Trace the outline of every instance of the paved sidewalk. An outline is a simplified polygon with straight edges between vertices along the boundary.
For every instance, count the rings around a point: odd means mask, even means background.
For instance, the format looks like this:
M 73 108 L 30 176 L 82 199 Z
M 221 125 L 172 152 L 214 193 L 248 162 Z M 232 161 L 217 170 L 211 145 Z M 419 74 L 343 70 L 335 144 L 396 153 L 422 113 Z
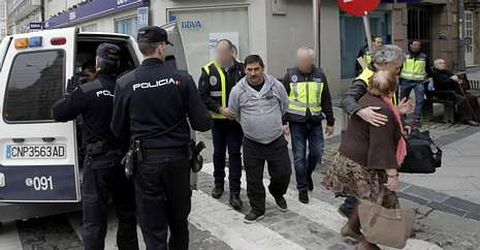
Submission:
M 440 203 L 445 203 L 453 207 L 466 210 L 470 210 L 468 206 L 471 206 L 471 211 L 477 214 L 480 221 L 480 132 L 477 133 L 455 142 L 442 147 L 443 151 L 443 159 L 442 168 L 438 169 L 436 173 L 428 175 L 403 175 L 403 181 L 436 191 L 438 194 L 432 194 L 432 199 Z M 476 204 L 462 203 L 463 209 L 460 205 L 461 201 L 455 198 L 459 198 Z

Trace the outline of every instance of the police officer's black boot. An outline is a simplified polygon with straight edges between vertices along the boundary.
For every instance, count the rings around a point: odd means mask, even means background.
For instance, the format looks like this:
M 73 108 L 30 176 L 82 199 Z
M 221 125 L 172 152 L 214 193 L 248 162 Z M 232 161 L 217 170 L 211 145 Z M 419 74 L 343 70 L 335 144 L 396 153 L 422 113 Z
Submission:
M 222 195 L 224 191 L 224 189 L 223 185 L 216 185 L 212 192 L 212 197 L 216 199 L 219 199 Z
M 236 210 L 241 210 L 243 207 L 243 203 L 238 194 L 232 194 L 230 197 L 230 205 Z

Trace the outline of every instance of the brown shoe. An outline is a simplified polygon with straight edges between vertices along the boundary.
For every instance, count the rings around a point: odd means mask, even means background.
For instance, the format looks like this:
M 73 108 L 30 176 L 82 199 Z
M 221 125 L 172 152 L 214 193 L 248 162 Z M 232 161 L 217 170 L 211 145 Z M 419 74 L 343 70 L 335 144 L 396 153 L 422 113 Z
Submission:
M 359 250 L 381 250 L 381 248 L 380 248 L 376 245 L 368 242 L 363 239 L 358 245 L 356 249 Z
M 357 233 L 348 226 L 348 224 L 345 224 L 341 229 L 341 233 L 342 237 L 346 238 L 350 238 L 356 241 L 359 241 L 361 237 L 361 234 Z

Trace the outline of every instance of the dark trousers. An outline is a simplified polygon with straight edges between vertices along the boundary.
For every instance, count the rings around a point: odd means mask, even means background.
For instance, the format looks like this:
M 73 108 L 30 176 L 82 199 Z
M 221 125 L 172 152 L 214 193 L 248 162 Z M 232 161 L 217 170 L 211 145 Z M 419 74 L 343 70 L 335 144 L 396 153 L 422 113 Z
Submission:
M 241 170 L 241 151 L 240 153 L 243 137 L 242 127 L 237 122 L 228 120 L 218 119 L 214 119 L 212 130 L 212 135 L 214 150 L 213 158 L 215 185 L 218 186 L 223 186 L 225 177 L 226 153 L 228 147 L 229 161 L 229 179 L 230 193 L 237 196 L 240 192 L 241 178 L 242 173 Z
M 247 182 L 247 193 L 252 210 L 257 214 L 265 214 L 265 199 L 266 195 L 263 183 L 263 175 L 266 161 L 268 164 L 268 171 L 271 177 L 269 186 L 268 188 L 273 197 L 282 197 L 287 191 L 292 171 L 291 163 L 286 139 L 282 136 L 269 144 L 262 144 L 245 138 L 243 144 L 244 156 L 244 160 Z
M 324 145 L 324 137 L 321 123 L 315 124 L 306 122 L 304 123 L 290 123 L 292 147 L 296 177 L 297 185 L 297 189 L 301 191 L 308 191 L 308 177 L 312 177 L 311 176 L 322 156 Z M 307 141 L 309 151 L 307 156 Z
M 478 100 L 475 96 L 469 95 L 468 93 L 464 96 L 458 93 L 452 93 L 452 97 L 456 103 L 458 107 L 458 119 L 463 122 L 472 120 L 475 121 L 479 122 L 478 119 L 480 119 L 480 108 Z
M 157 154 L 148 154 L 144 156 L 144 161 L 136 166 L 134 177 L 136 190 L 136 198 L 139 223 L 142 230 L 143 236 L 148 250 L 163 250 L 167 249 L 167 232 L 169 227 L 171 233 L 168 245 L 168 249 L 188 249 L 189 243 L 188 216 L 191 210 L 190 165 L 185 154 L 172 156 Z
M 107 231 L 108 203 L 111 195 L 116 211 L 116 214 L 119 222 L 117 234 L 117 242 L 118 248 L 127 250 L 134 249 L 138 249 L 137 230 L 136 226 L 134 188 L 133 183 L 125 177 L 123 167 L 120 163 L 123 156 L 121 152 L 109 152 L 99 156 L 86 155 L 84 167 L 82 190 L 83 226 L 83 238 L 84 248 L 90 250 L 103 250 L 105 246 L 105 238 Z

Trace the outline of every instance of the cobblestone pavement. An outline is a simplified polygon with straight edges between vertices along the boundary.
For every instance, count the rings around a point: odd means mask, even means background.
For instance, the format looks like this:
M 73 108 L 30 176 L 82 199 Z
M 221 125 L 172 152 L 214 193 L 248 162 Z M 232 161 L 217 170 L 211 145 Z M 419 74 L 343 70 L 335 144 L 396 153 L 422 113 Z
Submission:
M 194 191 L 192 199 L 193 207 L 190 219 L 191 240 L 190 249 L 308 249 L 349 250 L 355 249 L 354 242 L 339 237 L 339 229 L 346 221 L 336 211 L 339 200 L 333 199 L 332 195 L 323 191 L 317 186 L 318 191 L 312 193 L 310 205 L 304 205 L 298 202 L 296 191 L 290 188 L 286 196 L 290 210 L 285 213 L 280 212 L 274 204 L 274 200 L 271 196 L 267 196 L 267 210 L 265 219 L 253 225 L 243 224 L 243 217 L 249 210 L 245 188 L 245 178 L 242 179 L 242 198 L 245 203 L 243 211 L 235 211 L 228 204 L 228 190 L 218 201 L 212 198 L 209 193 L 213 187 L 213 164 L 206 164 L 205 168 L 198 175 L 198 183 L 199 190 Z M 81 249 L 81 213 L 70 214 L 18 222 L 10 222 L 5 225 L 0 234 L 0 250 L 22 249 Z M 112 210 L 106 244 L 108 249 L 115 249 L 115 230 L 117 226 L 113 219 L 115 214 Z M 410 240 L 406 249 L 420 249 L 431 250 L 442 249 L 433 244 L 417 240 Z M 315 183 L 320 182 L 321 174 L 315 173 Z M 265 183 L 269 184 L 266 177 Z

